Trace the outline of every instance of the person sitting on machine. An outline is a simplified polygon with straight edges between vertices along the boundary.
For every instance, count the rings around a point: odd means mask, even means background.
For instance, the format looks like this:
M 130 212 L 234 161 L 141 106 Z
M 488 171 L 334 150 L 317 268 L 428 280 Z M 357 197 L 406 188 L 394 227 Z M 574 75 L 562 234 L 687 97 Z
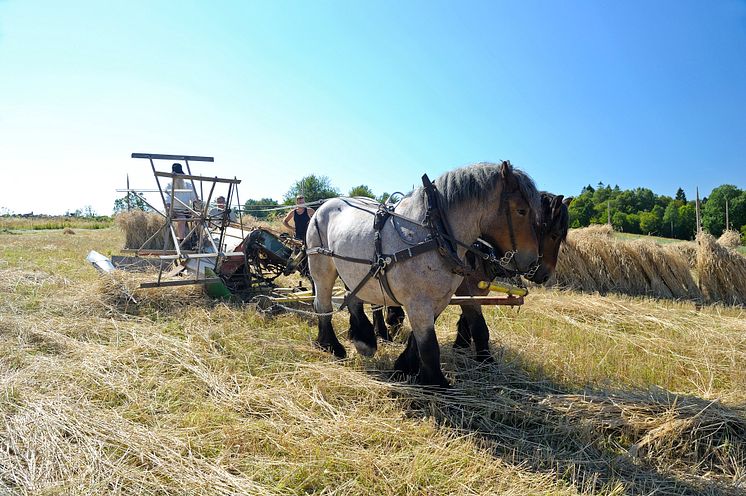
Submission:
M 187 234 L 187 221 L 192 218 L 192 212 L 191 208 L 194 201 L 198 198 L 196 193 L 192 184 L 179 176 L 184 174 L 181 164 L 175 162 L 172 166 L 173 180 L 166 186 L 166 203 L 167 215 L 171 210 L 177 239 L 180 246 Z
M 216 199 L 216 206 L 212 208 L 209 212 L 210 217 L 213 222 L 211 224 L 219 224 L 226 210 L 226 199 L 222 196 L 218 196 Z M 229 223 L 238 223 L 238 218 L 235 212 L 231 209 L 227 209 L 227 219 Z

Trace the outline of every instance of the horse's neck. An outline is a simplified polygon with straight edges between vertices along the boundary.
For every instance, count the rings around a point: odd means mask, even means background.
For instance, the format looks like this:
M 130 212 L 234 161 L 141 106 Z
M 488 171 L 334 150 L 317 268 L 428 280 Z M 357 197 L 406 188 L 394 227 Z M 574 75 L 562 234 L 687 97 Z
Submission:
M 452 232 L 451 233 L 454 238 L 468 246 L 475 242 L 480 235 L 480 223 L 482 207 L 475 201 L 466 201 L 450 207 L 444 211 Z M 460 256 L 464 255 L 466 248 L 459 246 L 458 251 Z
M 449 207 L 443 207 L 443 212 L 451 229 L 451 235 L 459 241 L 467 245 L 471 245 L 479 237 L 480 233 L 479 223 L 480 223 L 482 207 L 475 201 L 465 201 L 460 204 Z M 396 211 L 412 219 L 420 221 L 424 221 L 427 210 L 426 202 L 423 195 L 421 199 L 419 198 L 409 197 L 402 201 Z M 458 249 L 460 257 L 467 250 L 459 245 Z

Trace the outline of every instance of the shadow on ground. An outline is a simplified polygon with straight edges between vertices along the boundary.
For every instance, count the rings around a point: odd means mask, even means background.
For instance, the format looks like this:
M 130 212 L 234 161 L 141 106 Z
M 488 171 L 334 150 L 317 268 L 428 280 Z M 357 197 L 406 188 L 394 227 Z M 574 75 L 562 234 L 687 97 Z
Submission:
M 415 416 L 429 415 L 442 426 L 473 434 L 481 445 L 492 451 L 496 457 L 543 472 L 553 472 L 579 490 L 593 493 L 691 495 L 746 495 L 746 407 L 733 407 L 691 396 L 678 395 L 659 388 L 647 390 L 567 390 L 540 373 L 528 374 L 527 370 L 541 370 L 537 363 L 529 363 L 517 350 L 495 349 L 496 364 L 480 364 L 444 345 L 442 360 L 450 370 L 446 371 L 455 384 L 453 390 L 447 392 L 429 391 L 417 385 L 396 383 L 395 394 L 405 401 L 408 410 Z M 392 382 L 390 358 L 381 358 L 374 362 L 376 369 L 370 372 Z M 514 357 L 509 364 L 503 358 L 507 356 Z

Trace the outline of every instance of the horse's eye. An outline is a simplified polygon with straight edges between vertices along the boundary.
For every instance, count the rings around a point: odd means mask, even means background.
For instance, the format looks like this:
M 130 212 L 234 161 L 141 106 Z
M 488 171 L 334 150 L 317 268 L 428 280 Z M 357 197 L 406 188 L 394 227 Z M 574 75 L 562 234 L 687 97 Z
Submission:
M 527 214 L 527 210 L 525 209 L 518 209 L 517 212 L 519 215 L 524 216 Z

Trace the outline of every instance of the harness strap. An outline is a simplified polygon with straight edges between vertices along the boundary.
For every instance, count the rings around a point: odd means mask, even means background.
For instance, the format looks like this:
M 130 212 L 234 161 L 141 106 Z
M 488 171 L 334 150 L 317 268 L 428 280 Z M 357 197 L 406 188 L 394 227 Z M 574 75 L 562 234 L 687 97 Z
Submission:
M 423 186 L 426 194 L 427 204 L 427 209 L 425 221 L 431 232 L 432 238 L 436 241 L 438 252 L 452 265 L 452 272 L 462 276 L 468 275 L 471 271 L 470 267 L 459 257 L 455 245 L 459 242 L 451 236 L 451 230 L 446 216 L 442 214 L 439 197 L 435 186 L 430 180 L 426 173 L 422 177 Z

